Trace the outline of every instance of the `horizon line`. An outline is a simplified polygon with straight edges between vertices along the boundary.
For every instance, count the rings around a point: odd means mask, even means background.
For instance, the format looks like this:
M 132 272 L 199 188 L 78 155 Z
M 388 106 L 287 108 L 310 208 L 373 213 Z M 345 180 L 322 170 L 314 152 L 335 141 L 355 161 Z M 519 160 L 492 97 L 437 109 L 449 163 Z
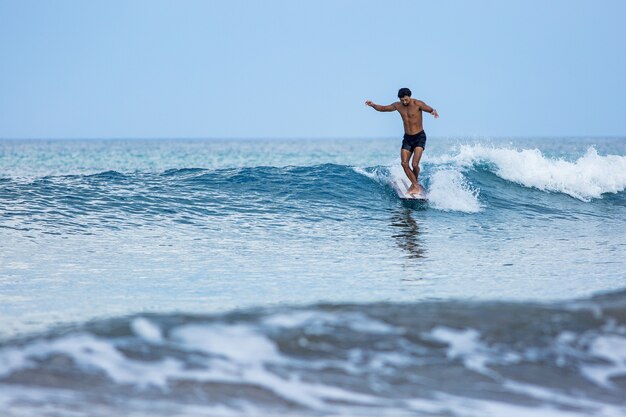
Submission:
M 367 140 L 396 139 L 396 135 L 391 136 L 363 137 L 253 137 L 209 137 L 193 136 L 187 137 L 183 136 L 175 137 L 140 137 L 142 136 L 132 137 L 115 136 L 113 137 L 0 137 L 0 141 L 16 141 L 23 140 L 40 141 L 85 140 L 156 140 L 221 140 L 232 140 L 236 141 L 243 140 Z M 506 139 L 626 139 L 626 134 L 619 135 L 532 135 L 528 136 L 518 135 L 470 135 L 463 137 L 459 135 L 436 135 L 430 136 L 431 138 L 448 139 L 468 139 L 472 140 L 483 139 L 497 139 L 501 140 Z

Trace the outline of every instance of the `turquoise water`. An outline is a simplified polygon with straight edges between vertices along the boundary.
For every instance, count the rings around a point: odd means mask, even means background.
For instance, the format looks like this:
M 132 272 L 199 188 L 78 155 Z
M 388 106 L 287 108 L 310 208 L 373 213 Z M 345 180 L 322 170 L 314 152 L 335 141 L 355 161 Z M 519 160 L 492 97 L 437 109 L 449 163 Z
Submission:
M 424 370 L 414 353 L 439 342 L 441 348 L 427 359 L 437 363 L 435 374 L 423 373 L 424 379 L 466 371 L 464 385 L 486 380 L 504 383 L 503 392 L 473 404 L 486 416 L 494 409 L 534 413 L 537 408 L 562 411 L 579 384 L 589 401 L 574 405 L 573 414 L 626 412 L 623 400 L 626 357 L 617 352 L 626 341 L 623 289 L 626 285 L 626 138 L 486 139 L 430 138 L 422 162 L 421 180 L 430 194 L 428 204 L 400 201 L 389 184 L 400 177 L 398 140 L 114 140 L 0 141 L 0 383 L 7 393 L 0 400 L 6 407 L 25 402 L 14 415 L 47 415 L 34 398 L 41 395 L 61 413 L 72 408 L 93 416 L 135 412 L 139 415 L 159 415 L 146 398 L 191 378 L 203 394 L 185 414 L 261 415 L 269 411 L 299 415 L 368 413 L 362 405 L 374 400 L 371 415 L 446 414 L 439 406 L 481 397 L 445 384 L 427 395 L 412 391 L 414 380 L 395 364 L 387 370 L 400 379 L 398 403 L 386 403 L 389 393 L 370 384 L 357 388 L 333 373 L 305 374 L 327 393 L 306 386 L 294 392 L 277 388 L 305 368 L 274 370 L 262 353 L 292 361 L 289 340 L 336 333 L 346 320 L 374 335 L 361 346 L 363 355 L 394 354 L 418 375 Z M 207 379 L 185 369 L 196 366 L 213 373 L 217 364 L 194 361 L 192 352 L 199 350 L 208 355 L 225 354 L 232 366 L 271 372 L 260 379 L 237 379 L 231 374 Z M 560 380 L 556 388 L 520 377 L 517 365 L 527 360 L 537 366 L 555 365 L 568 347 L 572 349 L 572 375 L 564 376 L 548 370 L 542 380 Z M 343 350 L 346 343 L 360 349 L 358 336 L 348 331 L 328 345 L 343 367 L 360 367 L 356 352 Z M 522 351 L 505 335 L 525 338 L 516 321 L 526 314 L 554 324 L 556 331 L 547 336 L 542 328 L 530 326 Z M 411 319 L 423 341 L 410 346 L 391 337 L 396 346 L 388 351 L 375 344 L 376 334 L 411 334 Z M 613 311 L 610 321 L 584 316 L 584 326 L 568 313 L 581 303 Z M 138 389 L 137 404 L 120 409 L 106 399 L 127 384 Z M 76 380 L 94 374 L 112 383 L 86 393 L 76 387 Z M 244 395 L 248 404 L 228 389 L 233 382 L 273 393 Z M 72 364 L 69 375 L 54 367 L 54 358 L 60 355 Z M 326 394 L 340 388 L 347 405 L 333 405 Z M 254 318 L 230 319 L 229 314 L 251 314 L 274 322 L 269 328 Z M 136 356 L 125 345 L 140 343 L 141 363 L 123 364 Z M 432 309 L 457 312 L 454 320 L 439 321 Z M 619 306 L 591 297 L 600 292 L 613 294 Z M 187 401 L 182 392 L 166 400 L 174 409 Z M 304 315 L 307 319 L 274 326 L 276 319 Z M 125 379 L 115 369 L 127 367 L 143 369 Z M 482 322 L 493 317 L 493 301 L 500 320 L 488 329 Z M 156 371 L 158 383 L 147 382 L 136 376 Z M 167 372 L 157 360 L 182 360 Z M 607 361 L 608 373 L 600 375 L 593 361 Z M 29 374 L 32 369 L 49 376 L 49 385 Z M 170 341 L 178 353 L 171 357 L 162 351 Z M 101 414 L 93 410 L 95 394 L 100 395 Z M 311 364 L 325 356 L 315 347 Z M 485 360 L 486 352 L 497 352 L 501 359 Z M 527 352 L 547 349 L 541 360 Z M 614 394 L 605 386 L 610 382 L 621 388 Z M 452 407 L 452 415 L 465 415 L 462 407 Z M 561 328 L 556 317 L 568 316 Z M 112 360 L 111 351 L 126 358 Z M 398 321 L 406 313 L 410 322 Z M 510 372 L 495 370 L 506 365 Z

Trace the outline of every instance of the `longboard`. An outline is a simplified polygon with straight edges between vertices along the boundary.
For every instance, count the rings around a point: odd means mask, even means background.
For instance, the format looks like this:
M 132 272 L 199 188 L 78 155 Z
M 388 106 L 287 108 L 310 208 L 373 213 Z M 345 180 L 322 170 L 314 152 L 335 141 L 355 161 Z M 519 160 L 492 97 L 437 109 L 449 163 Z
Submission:
M 408 194 L 407 191 L 410 185 L 408 181 L 404 179 L 396 179 L 391 181 L 391 185 L 394 190 L 400 198 L 404 200 L 408 200 L 427 201 L 427 193 L 424 187 L 419 183 L 420 192 L 417 194 Z

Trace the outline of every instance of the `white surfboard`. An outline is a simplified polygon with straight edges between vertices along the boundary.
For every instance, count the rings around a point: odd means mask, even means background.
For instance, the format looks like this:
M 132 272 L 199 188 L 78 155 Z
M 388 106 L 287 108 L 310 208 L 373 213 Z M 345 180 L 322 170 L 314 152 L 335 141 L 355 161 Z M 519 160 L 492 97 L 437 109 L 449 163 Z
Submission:
M 427 201 L 427 193 L 424 187 L 419 183 L 420 192 L 417 194 L 408 194 L 407 191 L 410 185 L 409 180 L 401 179 L 395 179 L 391 181 L 391 185 L 394 190 L 400 198 L 404 200 L 408 200 Z

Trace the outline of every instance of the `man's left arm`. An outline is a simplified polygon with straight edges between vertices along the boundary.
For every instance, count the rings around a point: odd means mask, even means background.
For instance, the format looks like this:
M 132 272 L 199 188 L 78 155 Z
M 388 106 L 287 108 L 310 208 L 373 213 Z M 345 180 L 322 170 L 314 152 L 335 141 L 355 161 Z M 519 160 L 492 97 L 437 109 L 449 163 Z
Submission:
M 428 113 L 432 114 L 435 118 L 438 118 L 439 116 L 436 110 L 422 101 L 418 101 L 420 109 L 421 110 Z

